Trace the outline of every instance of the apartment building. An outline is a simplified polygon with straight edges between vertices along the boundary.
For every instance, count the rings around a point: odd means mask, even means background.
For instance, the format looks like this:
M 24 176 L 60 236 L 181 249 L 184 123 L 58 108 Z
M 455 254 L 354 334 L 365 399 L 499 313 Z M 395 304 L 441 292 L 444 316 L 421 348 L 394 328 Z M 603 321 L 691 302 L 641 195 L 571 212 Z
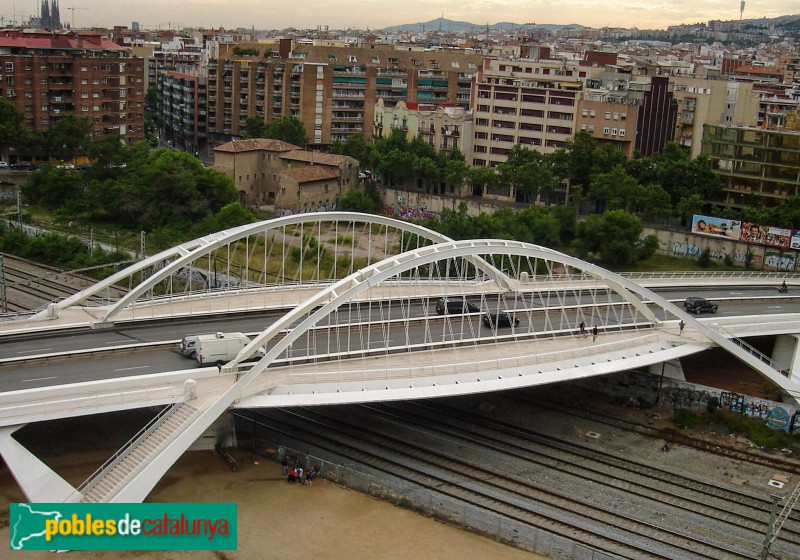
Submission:
M 579 110 L 576 116 L 576 131 L 582 131 L 591 135 L 600 145 L 609 144 L 621 150 L 628 159 L 633 158 L 638 121 L 639 107 L 629 100 L 628 96 L 623 92 L 600 90 L 583 91 L 579 100 Z
M 751 126 L 758 124 L 759 97 L 753 90 L 753 83 L 728 80 L 716 80 L 681 77 L 673 77 L 674 93 L 678 108 L 675 141 L 687 150 L 692 160 L 702 153 L 703 125 L 710 124 L 744 125 Z
M 325 145 L 358 134 L 368 139 L 372 137 L 376 100 L 383 99 L 386 104 L 402 101 L 432 104 L 448 104 L 469 109 L 472 81 L 483 56 L 458 50 L 422 51 L 404 51 L 384 48 L 319 46 L 303 44 L 297 45 L 288 40 L 282 40 L 275 46 L 256 44 L 243 44 L 208 64 L 208 120 L 209 140 L 214 146 L 241 135 L 248 117 L 258 117 L 268 123 L 278 118 L 291 115 L 302 121 L 313 145 Z
M 471 160 L 472 166 L 487 166 L 494 167 L 504 162 L 509 151 L 516 144 L 543 152 L 550 153 L 565 146 L 566 141 L 574 136 L 579 95 L 583 89 L 583 83 L 580 78 L 586 78 L 586 71 L 577 65 L 559 60 L 539 59 L 498 60 L 486 58 L 476 80 L 473 120 L 473 147 Z
M 100 33 L 88 31 L 60 31 L 56 32 L 10 29 L 0 32 L 0 95 L 13 103 L 24 114 L 27 127 L 33 131 L 47 130 L 62 116 L 72 114 L 79 118 L 87 117 L 92 125 L 90 135 L 95 138 L 116 134 L 128 145 L 144 138 L 143 100 L 144 84 L 144 69 L 142 59 L 131 56 L 130 51 L 104 39 Z
M 472 113 L 462 107 L 446 104 L 438 105 L 400 101 L 392 105 L 385 105 L 383 99 L 379 99 L 376 105 L 372 137 L 388 137 L 394 129 L 400 129 L 404 131 L 408 140 L 419 137 L 436 150 L 458 150 L 467 155 L 471 152 Z
M 206 76 L 201 74 L 200 69 L 196 69 L 192 72 L 165 71 L 161 77 L 162 83 L 159 89 L 159 100 L 164 121 L 163 133 L 166 137 L 161 139 L 178 148 L 191 153 L 204 152 L 207 144 L 207 130 L 206 126 L 207 108 Z
M 788 197 L 800 194 L 800 118 L 789 120 L 793 128 L 773 129 L 753 126 L 710 124 L 704 126 L 702 154 L 710 158 L 722 181 L 724 197 L 723 205 L 742 208 L 751 205 L 753 196 L 759 197 L 766 205 L 777 204 Z

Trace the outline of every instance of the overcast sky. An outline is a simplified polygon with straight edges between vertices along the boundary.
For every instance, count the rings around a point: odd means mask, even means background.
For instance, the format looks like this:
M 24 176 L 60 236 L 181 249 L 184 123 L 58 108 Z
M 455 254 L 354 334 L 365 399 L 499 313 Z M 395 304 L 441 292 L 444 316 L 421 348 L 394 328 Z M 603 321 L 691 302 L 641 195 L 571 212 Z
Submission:
M 593 27 L 630 27 L 662 29 L 669 25 L 703 22 L 713 19 L 732 20 L 739 18 L 740 2 L 735 0 L 469 0 L 295 0 L 289 2 L 237 0 L 59 0 L 62 21 L 68 24 L 74 21 L 76 27 L 130 25 L 135 20 L 146 28 L 210 27 L 271 29 L 328 27 L 332 29 L 356 28 L 373 29 L 403 24 L 425 22 L 443 16 L 448 19 L 484 25 L 504 21 L 516 23 L 563 24 L 575 23 Z M 772 17 L 800 13 L 800 3 L 796 0 L 747 0 L 744 12 L 744 18 Z M 38 14 L 41 0 L 0 0 L 0 16 L 7 22 Z

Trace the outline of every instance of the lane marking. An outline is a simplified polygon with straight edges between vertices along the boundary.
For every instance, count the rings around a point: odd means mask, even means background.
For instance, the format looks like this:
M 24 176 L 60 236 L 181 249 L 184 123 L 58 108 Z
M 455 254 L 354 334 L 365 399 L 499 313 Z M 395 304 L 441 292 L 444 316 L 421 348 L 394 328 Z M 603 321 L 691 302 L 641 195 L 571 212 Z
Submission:
M 33 382 L 45 380 L 50 380 L 55 379 L 58 377 L 56 376 L 50 376 L 52 377 L 47 377 L 31 379 L 21 380 L 21 382 Z
M 126 371 L 151 368 L 150 367 L 152 366 L 146 365 L 144 366 L 139 366 L 124 368 L 115 369 L 112 371 Z
M 51 351 L 53 349 L 51 348 L 44 348 L 40 349 L 24 351 L 18 351 L 17 353 L 19 354 L 34 353 Z

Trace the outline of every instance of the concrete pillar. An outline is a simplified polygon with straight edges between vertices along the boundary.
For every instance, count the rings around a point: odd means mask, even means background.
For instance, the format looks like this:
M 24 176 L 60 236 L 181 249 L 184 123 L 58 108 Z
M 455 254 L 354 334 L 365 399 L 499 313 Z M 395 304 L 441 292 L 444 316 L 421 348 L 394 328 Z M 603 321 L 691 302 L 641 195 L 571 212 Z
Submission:
M 666 378 L 678 380 L 682 381 L 686 381 L 680 361 L 676 359 L 656 364 L 649 365 L 649 372 L 654 375 L 661 376 L 663 371 L 663 376 Z
M 82 497 L 72 486 L 13 438 L 12 434 L 24 425 L 17 425 L 0 428 L 0 453 L 9 470 L 30 502 L 37 503 L 76 502 Z
M 771 358 L 782 371 L 788 371 L 792 380 L 797 383 L 800 383 L 800 345 L 798 342 L 800 335 L 796 334 L 778 335 L 774 345 Z

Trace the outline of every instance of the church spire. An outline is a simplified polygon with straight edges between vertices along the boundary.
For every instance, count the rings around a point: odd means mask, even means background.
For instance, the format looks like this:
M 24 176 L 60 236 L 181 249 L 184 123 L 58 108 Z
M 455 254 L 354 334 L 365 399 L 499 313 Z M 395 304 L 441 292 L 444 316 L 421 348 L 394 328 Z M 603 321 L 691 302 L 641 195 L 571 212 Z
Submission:
M 50 10 L 50 14 L 52 22 L 52 29 L 61 29 L 62 27 L 58 2 L 57 0 L 52 0 L 51 8 Z
M 40 12 L 40 27 L 47 29 L 51 29 L 50 22 L 50 12 L 49 7 L 48 0 L 42 0 L 42 3 Z

